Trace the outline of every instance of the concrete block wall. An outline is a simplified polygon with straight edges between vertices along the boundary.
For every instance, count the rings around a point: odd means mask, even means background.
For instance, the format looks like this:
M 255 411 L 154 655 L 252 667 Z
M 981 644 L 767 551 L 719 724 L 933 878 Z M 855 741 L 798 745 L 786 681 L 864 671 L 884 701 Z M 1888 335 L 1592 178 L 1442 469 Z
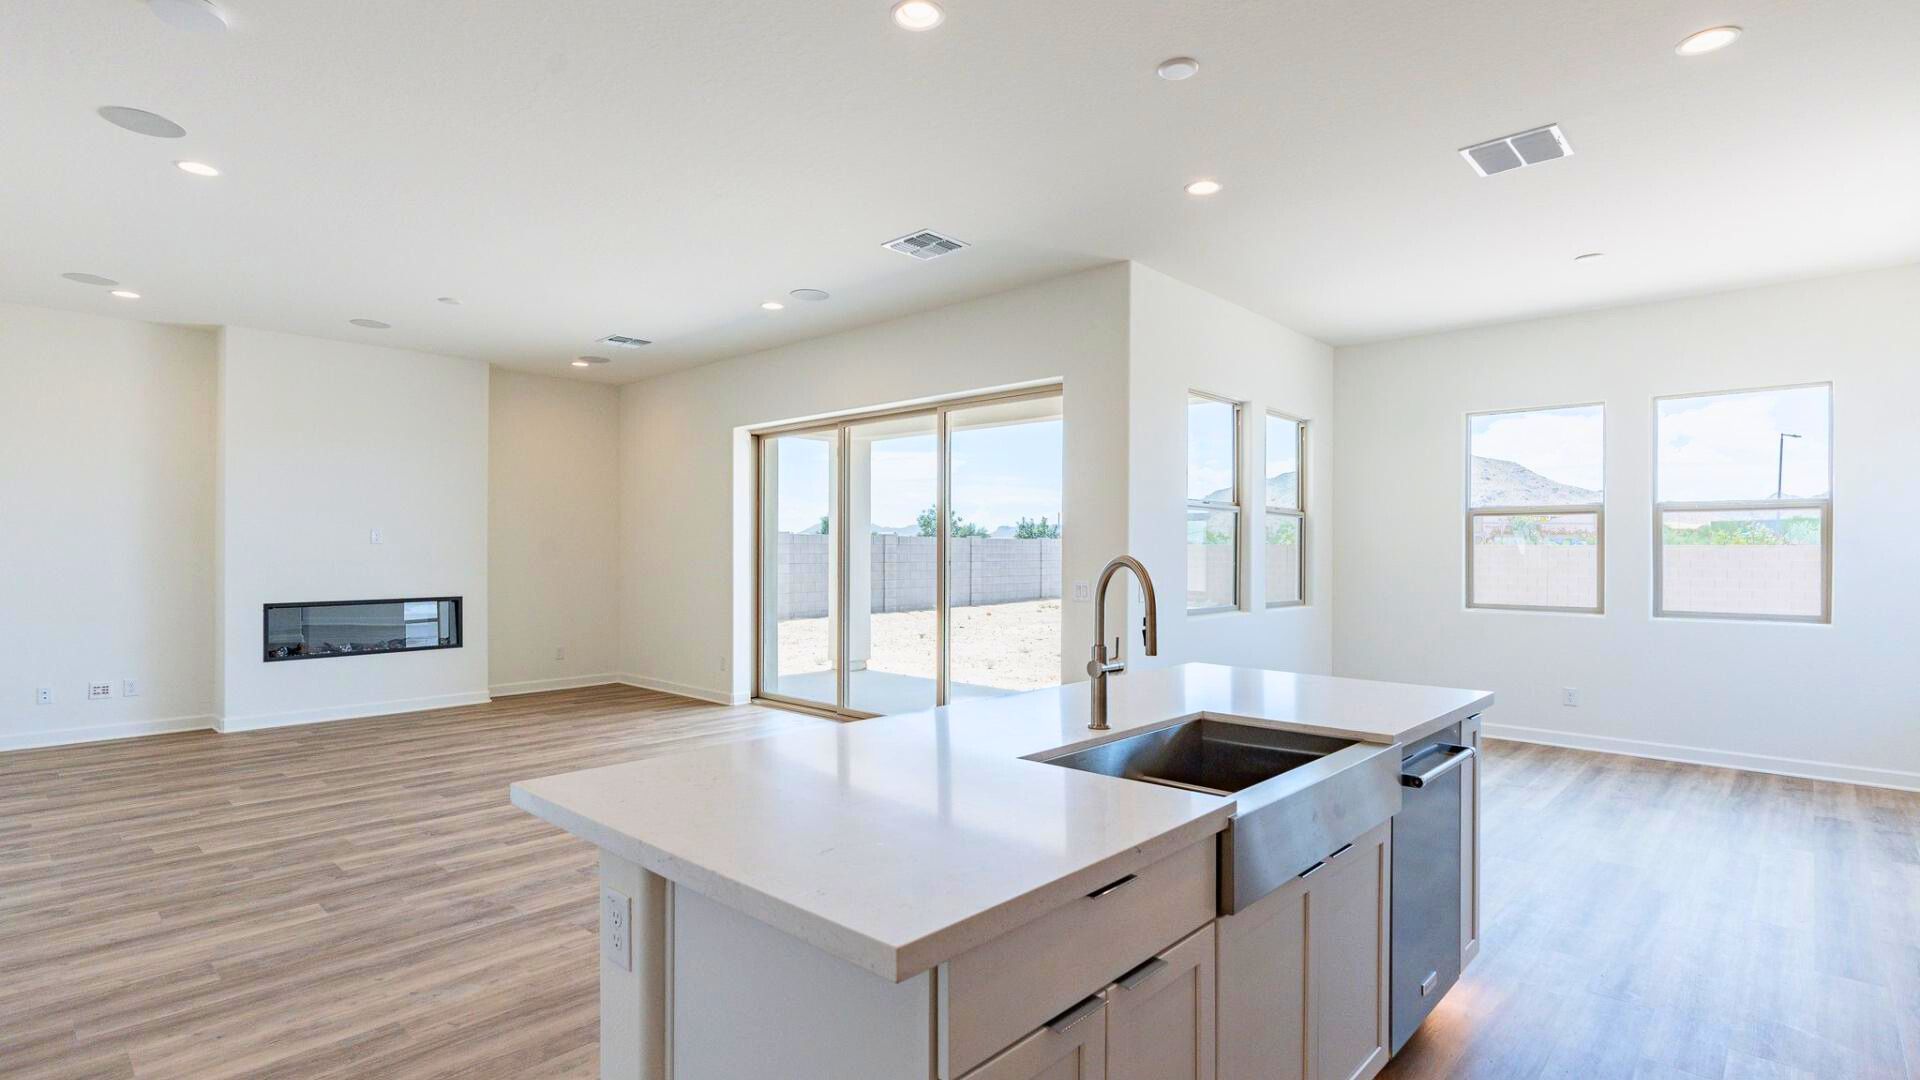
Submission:
M 963 607 L 1057 598 L 1062 594 L 1061 548 L 1059 539 L 950 538 L 949 555 L 952 567 L 950 604 Z M 873 612 L 931 611 L 936 604 L 937 548 L 935 537 L 875 535 L 868 546 L 872 572 Z M 827 613 L 831 543 L 827 535 L 782 533 L 778 535 L 778 619 L 821 618 Z

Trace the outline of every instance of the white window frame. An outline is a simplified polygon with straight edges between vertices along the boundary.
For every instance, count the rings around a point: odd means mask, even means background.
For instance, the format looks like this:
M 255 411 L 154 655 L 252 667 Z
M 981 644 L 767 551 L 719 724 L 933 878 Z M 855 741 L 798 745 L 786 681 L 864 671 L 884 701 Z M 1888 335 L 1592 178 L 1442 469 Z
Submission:
M 1232 476 L 1229 490 L 1233 498 L 1232 502 L 1217 502 L 1188 498 L 1183 513 L 1183 561 L 1184 557 L 1185 514 L 1197 511 L 1231 513 L 1235 522 L 1232 564 L 1233 598 L 1230 604 L 1185 608 L 1188 616 L 1218 614 L 1242 610 L 1242 602 L 1245 595 L 1242 566 L 1242 556 L 1245 545 L 1245 517 L 1242 506 L 1243 471 L 1241 459 L 1244 451 L 1244 404 L 1235 399 L 1204 391 L 1190 388 L 1183 403 L 1183 411 L 1190 406 L 1195 397 L 1231 406 L 1233 421 L 1232 448 Z M 1192 464 L 1192 432 L 1189 424 L 1185 430 L 1186 467 L 1183 471 L 1183 487 Z
M 1264 469 L 1266 456 L 1263 452 L 1263 473 L 1260 502 L 1263 513 L 1263 527 L 1272 518 L 1291 518 L 1296 521 L 1299 599 L 1264 602 L 1267 609 L 1275 609 L 1306 606 L 1308 602 L 1307 545 L 1307 459 L 1308 421 L 1275 409 L 1268 409 L 1265 416 L 1295 424 L 1297 440 L 1295 449 L 1296 471 L 1296 510 L 1277 509 L 1266 506 Z M 1263 528 L 1262 547 L 1266 542 Z
M 1464 431 L 1465 437 L 1463 501 L 1465 509 L 1464 551 L 1465 559 L 1465 606 L 1469 609 L 1593 615 L 1605 615 L 1607 551 L 1605 510 L 1606 488 L 1606 407 L 1604 402 L 1591 401 L 1472 412 L 1466 415 Z M 1548 506 L 1526 506 L 1510 505 L 1475 507 L 1473 503 L 1473 421 L 1480 417 L 1556 411 L 1597 407 L 1601 410 L 1602 424 L 1601 501 L 1597 503 Z M 1478 603 L 1475 599 L 1474 560 L 1476 519 L 1483 517 L 1552 516 L 1593 514 L 1596 524 L 1595 605 L 1591 607 Z
M 1834 514 L 1833 509 L 1834 445 L 1833 384 L 1829 381 L 1802 383 L 1656 396 L 1653 401 L 1652 460 L 1654 501 L 1652 517 L 1653 563 L 1653 617 L 1660 618 L 1823 624 L 1832 623 L 1832 606 Z M 1664 501 L 1659 490 L 1660 460 L 1660 402 L 1813 388 L 1824 388 L 1827 392 L 1827 496 L 1815 499 L 1772 500 Z M 1665 515 L 1670 512 L 1765 511 L 1819 508 L 1821 512 L 1821 613 L 1817 615 L 1793 615 L 1667 610 L 1664 595 Z

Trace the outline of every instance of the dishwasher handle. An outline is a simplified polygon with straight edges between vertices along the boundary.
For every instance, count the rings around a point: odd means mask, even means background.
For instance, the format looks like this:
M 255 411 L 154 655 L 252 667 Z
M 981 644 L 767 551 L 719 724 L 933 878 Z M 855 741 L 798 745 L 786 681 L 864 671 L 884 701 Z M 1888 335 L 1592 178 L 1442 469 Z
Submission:
M 1402 772 L 1400 782 L 1403 787 L 1422 788 L 1441 776 L 1461 766 L 1476 755 L 1473 747 L 1450 744 L 1437 744 L 1428 751 L 1416 756 L 1413 761 L 1417 762 L 1439 753 L 1443 759 L 1432 767 L 1416 772 Z

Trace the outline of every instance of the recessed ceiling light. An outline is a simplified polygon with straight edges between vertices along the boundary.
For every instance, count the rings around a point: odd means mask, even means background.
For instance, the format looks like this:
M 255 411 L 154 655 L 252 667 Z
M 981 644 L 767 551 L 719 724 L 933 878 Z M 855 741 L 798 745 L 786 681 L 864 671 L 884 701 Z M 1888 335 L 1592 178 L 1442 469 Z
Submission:
M 182 171 L 195 176 L 204 177 L 216 177 L 221 175 L 220 170 L 213 166 L 198 161 L 175 161 L 176 167 Z
M 830 295 L 827 291 L 813 288 L 798 288 L 790 291 L 789 296 L 795 299 L 810 302 L 819 302 L 829 299 Z
M 770 312 L 784 310 L 785 304 L 775 301 L 767 301 L 760 305 L 762 309 Z
M 1706 29 L 1693 34 L 1684 39 L 1676 45 L 1675 52 L 1682 56 L 1695 56 L 1717 51 L 1733 43 L 1742 34 L 1742 27 L 1728 25 Z
M 109 122 L 125 130 L 157 138 L 182 138 L 187 133 L 181 126 L 166 118 L 144 110 L 121 106 L 106 106 L 98 109 L 96 113 Z
M 1183 56 L 1168 59 L 1159 64 L 1156 70 L 1160 78 L 1170 81 L 1183 81 L 1196 75 L 1199 69 L 1198 61 L 1190 57 Z
M 891 9 L 893 21 L 901 28 L 911 31 L 925 31 L 939 26 L 944 20 L 944 10 L 932 0 L 898 0 Z
M 367 318 L 355 318 L 348 320 L 352 325 L 364 328 L 381 330 L 390 329 L 392 324 L 383 321 Z
M 584 367 L 611 363 L 608 357 L 592 355 L 584 355 L 576 358 L 572 363 L 575 367 Z
M 120 283 L 116 280 L 92 274 L 77 272 L 68 272 L 61 275 L 64 279 L 78 283 L 87 285 L 105 287 L 114 287 Z
M 141 294 L 135 291 L 124 289 L 115 289 L 109 295 L 124 300 L 137 300 L 141 298 Z
M 1189 184 L 1184 188 L 1188 194 L 1196 196 L 1208 196 L 1218 193 L 1224 186 L 1215 179 L 1200 179 Z
M 1577 263 L 1587 263 L 1599 261 L 1605 258 L 1605 252 L 1588 252 L 1576 256 L 1573 261 Z
M 451 296 L 442 296 L 437 298 L 438 303 L 451 306 L 460 306 L 461 302 L 459 299 Z
M 148 0 L 149 9 L 161 20 L 174 28 L 196 33 L 221 32 L 228 28 L 225 17 L 221 11 L 207 0 Z

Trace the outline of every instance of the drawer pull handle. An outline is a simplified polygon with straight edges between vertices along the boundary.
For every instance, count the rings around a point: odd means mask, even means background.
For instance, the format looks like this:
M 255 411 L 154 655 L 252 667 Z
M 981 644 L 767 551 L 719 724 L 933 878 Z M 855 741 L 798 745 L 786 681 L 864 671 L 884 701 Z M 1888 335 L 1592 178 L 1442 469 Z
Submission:
M 1339 858 L 1353 847 L 1352 843 L 1344 844 L 1328 856 L 1329 861 Z
M 1087 899 L 1099 899 L 1112 893 L 1137 880 L 1137 875 L 1129 874 L 1119 879 L 1087 894 Z
M 1116 985 L 1125 990 L 1132 990 L 1149 980 L 1171 965 L 1163 958 L 1156 957 L 1149 960 L 1126 973 L 1116 980 Z
M 1047 1029 L 1057 1034 L 1063 1033 L 1101 1009 L 1105 1003 L 1103 998 L 1097 994 L 1082 1001 L 1046 1024 Z
M 1326 865 L 1325 861 L 1319 861 L 1297 875 L 1298 877 L 1303 879 L 1308 877 L 1317 872 Z

